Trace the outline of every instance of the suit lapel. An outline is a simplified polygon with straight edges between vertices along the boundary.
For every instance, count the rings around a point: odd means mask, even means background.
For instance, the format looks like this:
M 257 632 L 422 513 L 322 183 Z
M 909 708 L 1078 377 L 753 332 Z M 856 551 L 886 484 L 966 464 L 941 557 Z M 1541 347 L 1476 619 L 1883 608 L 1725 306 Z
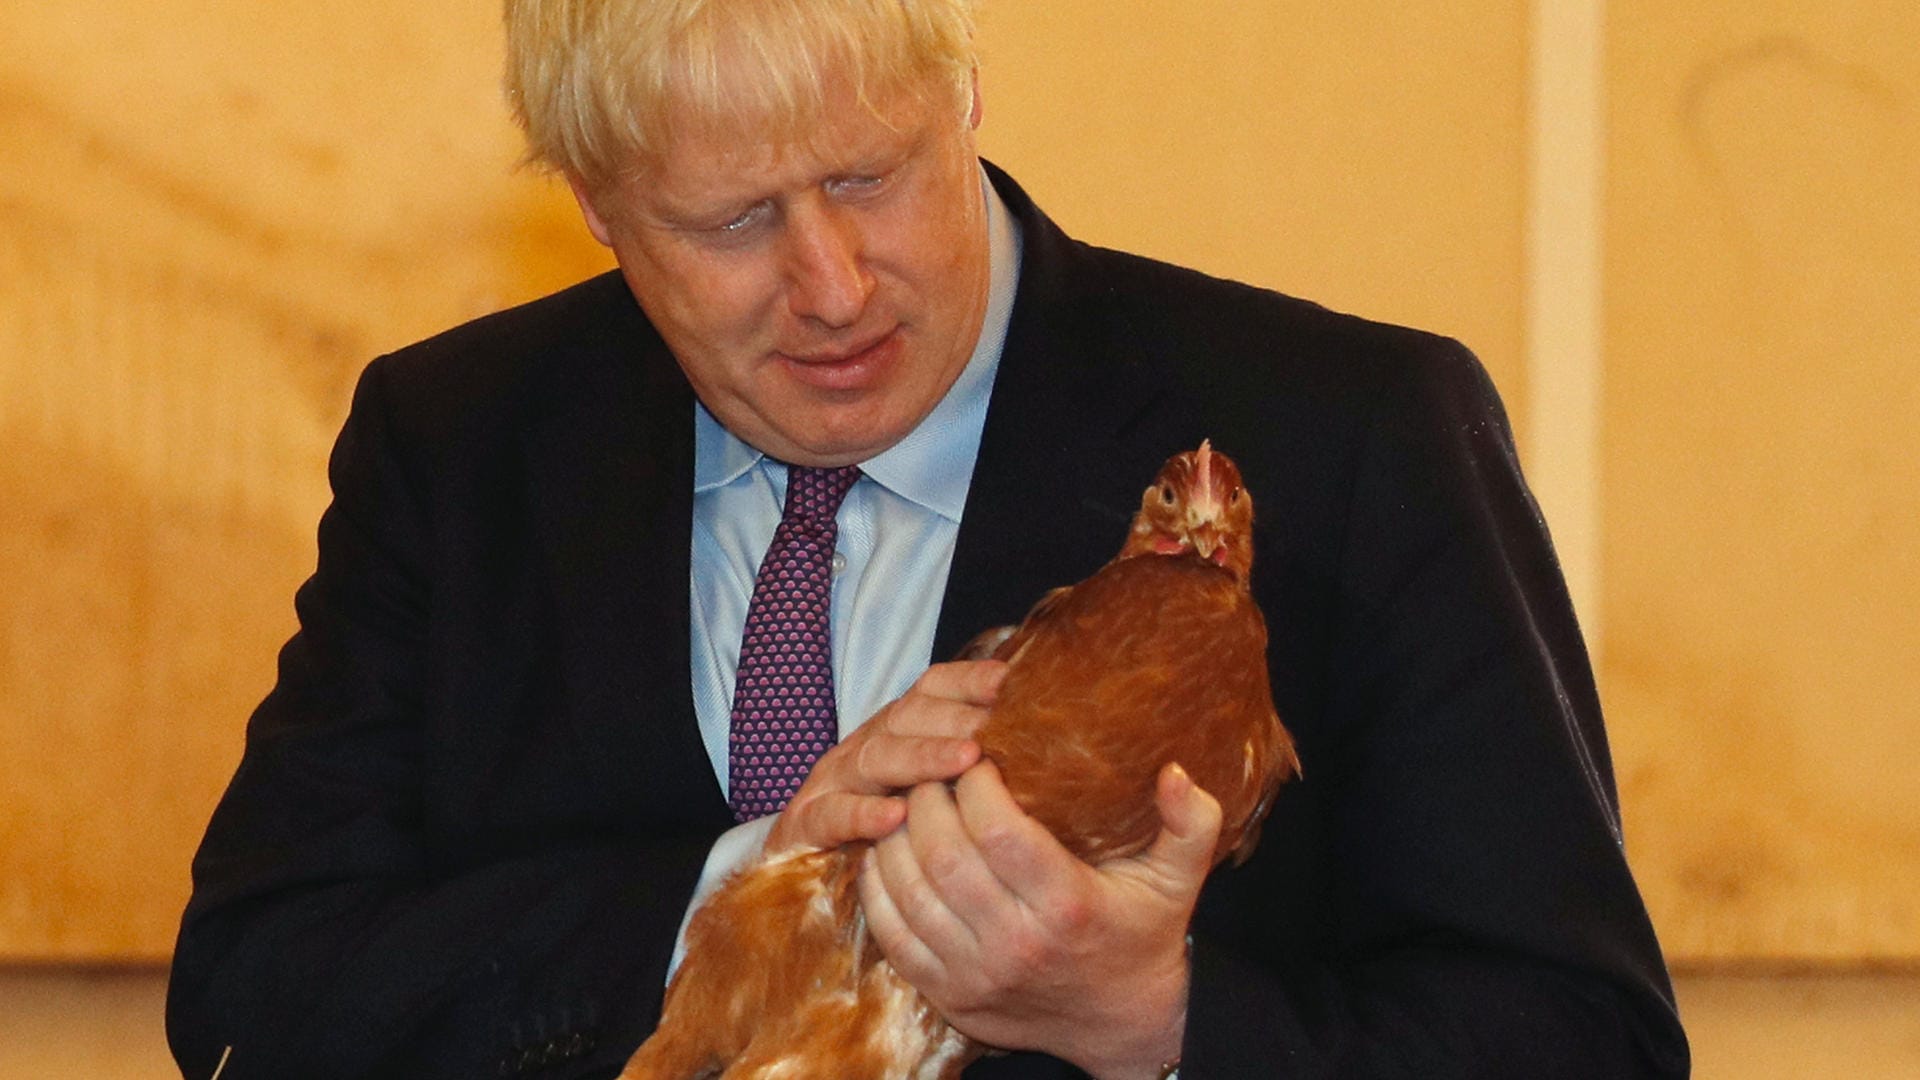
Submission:
M 569 711 L 612 804 L 627 821 L 724 822 L 727 808 L 700 741 L 690 690 L 688 586 L 692 474 L 692 394 L 679 369 L 616 275 L 607 314 L 597 318 L 594 338 L 572 353 L 555 356 L 554 398 L 541 431 L 528 433 L 531 478 L 549 562 Z
M 1021 226 L 1023 247 L 1020 280 L 937 628 L 933 658 L 948 659 L 979 630 L 1019 620 L 1044 591 L 1085 578 L 1118 550 L 1142 489 L 1168 450 L 1138 446 L 1123 437 L 1153 407 L 1158 388 L 1126 341 L 1124 313 L 1106 310 L 1098 276 L 1081 246 L 1064 235 L 1005 174 L 988 164 L 989 176 Z

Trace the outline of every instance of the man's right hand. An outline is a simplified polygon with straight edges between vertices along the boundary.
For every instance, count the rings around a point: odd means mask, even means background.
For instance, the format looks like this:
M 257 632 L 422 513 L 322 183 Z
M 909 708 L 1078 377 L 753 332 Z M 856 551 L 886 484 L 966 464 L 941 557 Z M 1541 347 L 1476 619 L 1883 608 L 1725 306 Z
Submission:
M 799 846 L 826 848 L 855 840 L 877 840 L 896 829 L 906 817 L 905 791 L 922 782 L 953 780 L 980 759 L 980 747 L 970 738 L 986 718 L 1006 673 L 1006 664 L 999 661 L 961 661 L 932 665 L 903 696 L 886 706 L 818 760 L 797 793 L 776 819 L 763 850 L 772 853 Z

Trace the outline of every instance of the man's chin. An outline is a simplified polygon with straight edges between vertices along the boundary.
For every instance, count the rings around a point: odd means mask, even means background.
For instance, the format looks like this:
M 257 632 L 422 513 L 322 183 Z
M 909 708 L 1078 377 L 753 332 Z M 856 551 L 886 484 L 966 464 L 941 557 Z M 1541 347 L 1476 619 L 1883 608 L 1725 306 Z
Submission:
M 859 425 L 818 425 L 802 430 L 774 433 L 785 453 L 762 447 L 769 454 L 789 463 L 813 467 L 836 467 L 868 461 L 894 446 L 912 430 L 914 422 L 891 422 Z

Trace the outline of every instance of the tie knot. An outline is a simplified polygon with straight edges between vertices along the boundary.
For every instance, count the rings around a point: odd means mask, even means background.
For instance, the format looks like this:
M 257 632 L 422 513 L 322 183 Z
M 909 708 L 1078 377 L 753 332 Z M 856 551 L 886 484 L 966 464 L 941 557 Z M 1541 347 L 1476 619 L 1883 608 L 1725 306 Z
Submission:
M 831 525 L 845 496 L 862 474 L 857 466 L 826 468 L 790 466 L 783 520 L 805 522 L 817 525 Z

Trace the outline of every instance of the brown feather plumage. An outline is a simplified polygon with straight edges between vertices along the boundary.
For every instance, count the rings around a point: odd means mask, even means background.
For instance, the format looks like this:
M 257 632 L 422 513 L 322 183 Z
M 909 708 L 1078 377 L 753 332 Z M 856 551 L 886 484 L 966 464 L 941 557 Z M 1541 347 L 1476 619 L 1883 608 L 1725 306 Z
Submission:
M 1235 464 L 1205 443 L 1168 461 L 1145 492 L 1122 551 L 1090 579 L 1045 595 L 1020 626 L 983 633 L 963 655 L 1004 658 L 1010 670 L 977 741 L 998 766 L 1014 799 L 1076 855 L 1091 863 L 1144 851 L 1161 828 L 1153 788 L 1161 768 L 1175 761 L 1222 804 L 1223 826 L 1214 861 L 1246 858 L 1278 786 L 1300 769 L 1293 743 L 1274 712 L 1265 661 L 1267 629 L 1250 593 L 1252 505 Z M 955 1032 L 893 970 L 866 935 L 853 886 L 864 844 L 837 850 L 779 853 L 733 876 L 689 924 L 687 959 L 669 987 L 661 1026 L 622 1073 L 624 1080 L 685 1080 L 696 1077 L 951 1078 L 985 1049 Z

